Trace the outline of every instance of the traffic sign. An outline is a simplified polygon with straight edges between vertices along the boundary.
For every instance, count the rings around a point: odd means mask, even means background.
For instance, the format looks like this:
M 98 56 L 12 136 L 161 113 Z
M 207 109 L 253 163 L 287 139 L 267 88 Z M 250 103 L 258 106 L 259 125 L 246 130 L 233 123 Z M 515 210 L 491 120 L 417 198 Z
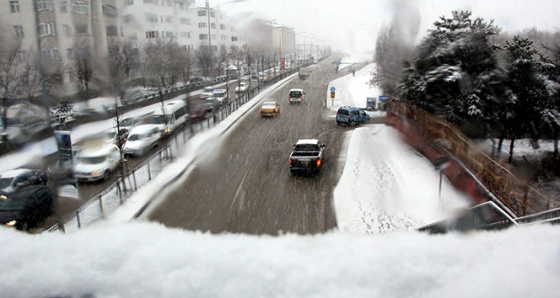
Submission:
M 336 89 L 333 85 L 330 89 L 331 92 L 335 92 L 336 90 Z
M 333 91 L 331 91 L 331 98 L 335 98 L 335 92 Z

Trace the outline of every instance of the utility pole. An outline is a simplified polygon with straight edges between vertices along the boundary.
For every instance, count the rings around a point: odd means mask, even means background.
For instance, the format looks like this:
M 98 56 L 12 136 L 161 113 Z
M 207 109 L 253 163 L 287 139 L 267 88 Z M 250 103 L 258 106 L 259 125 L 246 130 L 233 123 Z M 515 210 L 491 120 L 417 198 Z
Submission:
M 208 32 L 209 48 L 210 52 L 212 51 L 211 40 L 211 31 L 210 14 L 210 9 L 209 0 L 206 0 L 205 2 L 207 11 L 208 27 Z

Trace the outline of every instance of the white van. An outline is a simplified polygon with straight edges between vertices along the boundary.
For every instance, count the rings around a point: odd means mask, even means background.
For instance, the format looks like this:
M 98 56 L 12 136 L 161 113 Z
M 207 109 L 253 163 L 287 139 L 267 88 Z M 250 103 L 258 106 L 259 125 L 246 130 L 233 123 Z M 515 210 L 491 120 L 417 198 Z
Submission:
M 174 132 L 178 127 L 183 126 L 186 122 L 189 116 L 187 112 L 187 106 L 184 100 L 173 100 L 165 102 L 163 107 L 159 106 L 155 109 L 151 119 L 151 124 L 157 124 L 163 136 L 168 135 Z

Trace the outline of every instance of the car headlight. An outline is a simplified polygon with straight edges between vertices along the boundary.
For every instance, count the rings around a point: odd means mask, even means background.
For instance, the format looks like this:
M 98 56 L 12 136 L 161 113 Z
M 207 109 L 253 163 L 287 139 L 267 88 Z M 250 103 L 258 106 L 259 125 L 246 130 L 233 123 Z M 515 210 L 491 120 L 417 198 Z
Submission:
M 16 225 L 17 223 L 17 221 L 16 220 L 12 220 L 8 222 L 4 225 L 12 227 Z
M 100 170 L 96 170 L 91 172 L 90 174 L 93 175 L 97 175 L 101 173 L 102 172 L 101 168 Z

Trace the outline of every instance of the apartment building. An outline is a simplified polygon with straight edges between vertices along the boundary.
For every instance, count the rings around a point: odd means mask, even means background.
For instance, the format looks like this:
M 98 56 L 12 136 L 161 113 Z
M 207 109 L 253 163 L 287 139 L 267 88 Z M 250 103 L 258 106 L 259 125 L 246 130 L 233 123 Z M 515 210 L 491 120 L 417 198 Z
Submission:
M 52 84 L 51 93 L 61 96 L 75 94 L 77 86 L 73 82 L 75 78 L 75 57 L 87 54 L 95 58 L 107 55 L 108 43 L 122 35 L 122 26 L 119 33 L 119 26 L 116 0 L 6 0 L 0 2 L 0 26 L 4 31 L 11 32 L 8 36 L 13 43 L 19 44 L 19 55 L 25 60 L 39 52 L 43 62 L 43 72 L 46 77 L 55 78 L 57 84 Z
M 226 14 L 217 7 L 195 5 L 194 0 L 124 0 L 119 2 L 118 8 L 120 12 L 122 25 L 127 39 L 135 41 L 140 45 L 155 39 L 171 39 L 190 50 L 194 50 L 202 46 L 210 46 L 215 52 L 221 45 L 228 48 L 232 45 L 241 45 L 241 41 L 235 28 L 230 22 Z
M 194 0 L 1 0 L 0 5 L 0 36 L 5 44 L 9 40 L 18 46 L 18 55 L 23 58 L 32 57 L 39 52 L 42 62 L 44 76 L 50 78 L 52 83 L 47 86 L 49 93 L 60 98 L 77 94 L 80 88 L 77 77 L 79 65 L 76 61 L 85 56 L 96 62 L 91 66 L 95 75 L 91 80 L 91 88 L 101 88 L 95 85 L 104 80 L 103 73 L 107 72 L 105 64 L 98 61 L 104 61 L 108 53 L 108 47 L 113 41 L 120 40 L 133 41 L 136 47 L 140 48 L 149 41 L 159 39 L 173 40 L 190 50 L 195 50 L 202 46 L 209 46 L 214 52 L 224 48 L 228 51 L 232 45 L 242 48 L 247 36 L 236 30 L 227 14 L 218 6 L 212 7 L 207 0 L 206 5 L 197 5 Z M 282 45 L 279 51 L 283 52 L 286 46 Z M 267 37 L 267 41 L 273 38 Z

